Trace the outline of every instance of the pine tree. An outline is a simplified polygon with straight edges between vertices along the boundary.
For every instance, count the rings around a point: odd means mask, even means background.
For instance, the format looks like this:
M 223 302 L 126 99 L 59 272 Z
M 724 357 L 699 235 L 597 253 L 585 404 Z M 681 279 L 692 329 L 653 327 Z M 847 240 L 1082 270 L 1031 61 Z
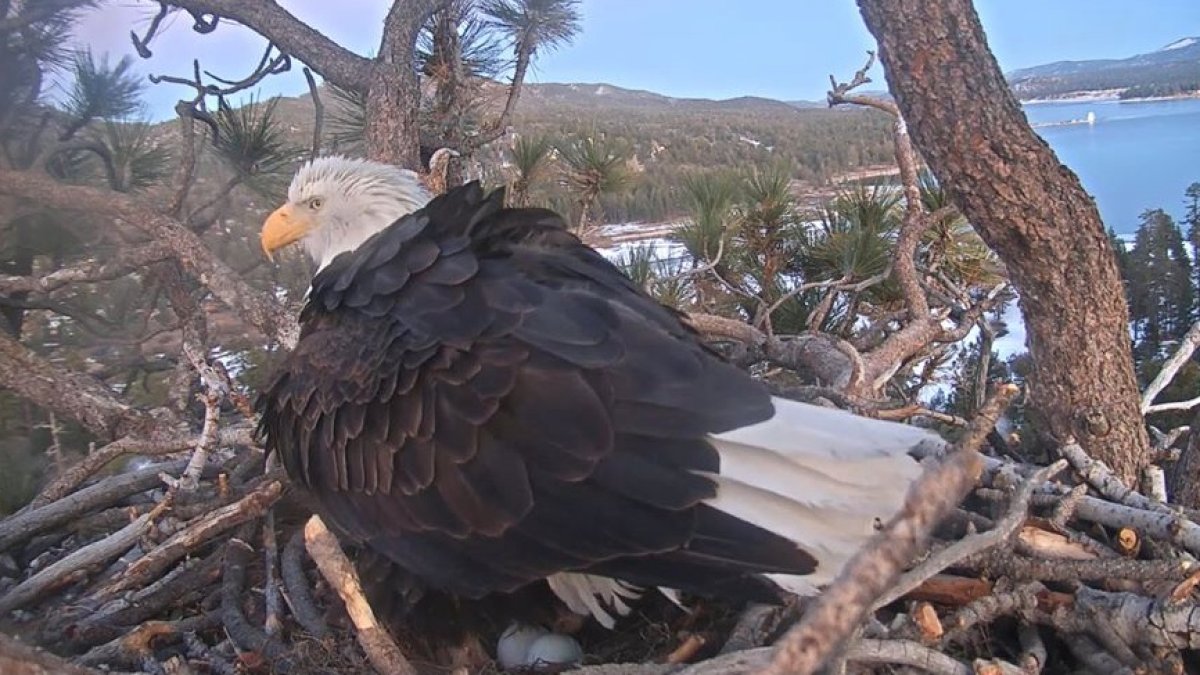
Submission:
M 1133 248 L 1124 262 L 1132 321 L 1137 342 L 1136 351 L 1140 361 L 1155 358 L 1161 349 L 1164 341 L 1178 340 L 1192 323 L 1195 307 L 1195 291 L 1192 280 L 1192 264 L 1186 250 L 1181 231 L 1172 218 L 1160 209 L 1144 211 L 1136 236 Z
M 1200 182 L 1192 182 L 1185 191 L 1187 209 L 1184 222 L 1188 227 L 1187 231 L 1188 241 L 1191 247 L 1192 261 L 1200 261 Z M 1200 265 L 1193 263 L 1194 286 L 1200 289 Z

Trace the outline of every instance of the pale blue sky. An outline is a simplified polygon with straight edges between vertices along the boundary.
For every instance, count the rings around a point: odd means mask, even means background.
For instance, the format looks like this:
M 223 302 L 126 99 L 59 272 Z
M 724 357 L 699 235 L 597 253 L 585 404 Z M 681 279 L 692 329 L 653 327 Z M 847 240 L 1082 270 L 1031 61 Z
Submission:
M 852 0 L 583 0 L 583 31 L 571 46 L 540 56 L 529 79 L 541 82 L 601 82 L 682 97 L 725 98 L 751 94 L 782 99 L 823 99 L 830 72 L 846 78 L 859 66 L 873 43 Z M 1200 0 L 975 0 L 992 47 L 1005 71 L 1056 60 L 1122 57 L 1157 49 L 1179 38 L 1200 35 Z M 195 35 L 183 15 L 176 18 L 168 31 L 153 44 L 154 58 L 137 63 L 143 73 L 187 74 L 191 72 L 191 59 L 199 56 L 202 66 L 226 77 L 241 77 L 254 65 L 266 43 L 243 27 L 222 25 L 210 35 Z M 376 47 L 387 0 L 280 0 L 280 4 L 356 52 L 369 55 Z M 134 54 L 128 36 L 130 29 L 142 30 L 158 5 L 145 0 L 113 0 L 85 19 L 77 37 L 102 53 Z M 154 117 L 164 116 L 183 93 L 179 88 L 160 85 L 149 88 L 148 97 Z M 306 88 L 298 69 L 264 83 L 261 92 L 296 94 Z M 885 86 L 878 66 L 873 73 L 878 89 Z

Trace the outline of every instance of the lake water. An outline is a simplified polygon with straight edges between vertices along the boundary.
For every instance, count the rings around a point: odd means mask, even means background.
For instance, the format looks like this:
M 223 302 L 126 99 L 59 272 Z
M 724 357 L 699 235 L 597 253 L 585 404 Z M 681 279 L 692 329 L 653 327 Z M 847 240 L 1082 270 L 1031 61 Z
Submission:
M 1105 223 L 1120 234 L 1130 234 L 1136 229 L 1140 214 L 1147 209 L 1162 208 L 1180 221 L 1185 213 L 1184 191 L 1192 182 L 1200 182 L 1200 98 L 1164 101 L 1123 103 L 1115 101 L 1028 104 L 1024 106 L 1028 120 L 1035 125 L 1085 119 L 1089 112 L 1095 115 L 1095 123 L 1058 126 L 1038 126 L 1034 129 L 1049 143 L 1061 160 L 1079 176 L 1084 186 L 1095 198 Z

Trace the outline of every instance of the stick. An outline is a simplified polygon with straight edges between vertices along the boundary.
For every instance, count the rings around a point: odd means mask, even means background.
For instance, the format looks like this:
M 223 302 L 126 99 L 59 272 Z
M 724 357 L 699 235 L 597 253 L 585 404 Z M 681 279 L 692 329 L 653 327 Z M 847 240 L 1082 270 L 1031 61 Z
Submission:
M 291 668 L 290 650 L 277 640 L 268 636 L 245 618 L 241 605 L 247 565 L 252 557 L 253 549 L 241 539 L 235 537 L 226 544 L 221 589 L 221 613 L 223 623 L 230 638 L 239 649 L 258 653 L 271 660 L 275 672 L 288 672 Z
M 113 476 L 41 508 L 16 514 L 0 522 L 0 552 L 5 551 L 17 543 L 63 524 L 86 513 L 98 510 L 136 493 L 144 491 L 160 484 L 159 473 L 176 473 L 184 467 L 184 462 L 180 461 L 150 466 L 135 472 Z
M 1060 460 L 1040 470 L 1024 482 L 1013 498 L 1007 514 L 993 529 L 964 538 L 932 555 L 918 567 L 903 575 L 893 588 L 875 603 L 873 610 L 886 606 L 905 595 L 948 567 L 1008 540 L 1026 519 L 1029 503 L 1035 488 L 1067 466 L 1065 460 Z
M 382 675 L 417 675 L 416 671 L 407 660 L 384 628 L 380 626 L 369 604 L 366 600 L 356 572 L 342 550 L 336 538 L 327 528 L 318 515 L 314 515 L 307 522 L 304 532 L 307 549 L 325 578 L 338 592 L 355 627 L 358 640 L 375 669 Z
M 1111 472 L 1108 466 L 1103 462 L 1092 458 L 1077 443 L 1068 443 L 1059 448 L 1060 452 L 1083 477 L 1091 485 L 1110 500 L 1136 508 L 1152 511 L 1171 511 L 1165 504 L 1156 502 L 1133 490 Z
M 175 562 L 205 542 L 228 529 L 259 517 L 279 498 L 282 492 L 282 484 L 277 481 L 267 481 L 239 501 L 211 512 L 191 523 L 129 566 L 118 581 L 99 595 L 111 597 L 141 585 L 163 573 Z
M 309 634 L 318 639 L 323 639 L 329 635 L 329 629 L 320 611 L 314 603 L 302 565 L 302 557 L 305 553 L 304 533 L 298 530 L 291 538 L 285 547 L 281 559 L 281 575 L 285 589 L 285 596 L 293 615 Z
M 65 578 L 79 571 L 108 563 L 132 547 L 140 537 L 147 533 L 153 521 L 167 505 L 165 501 L 148 513 L 144 514 L 116 533 L 78 550 L 29 578 L 0 598 L 0 616 L 25 605 L 53 587 Z
M 902 569 L 925 544 L 932 529 L 941 518 L 952 510 L 973 485 L 982 467 L 976 449 L 965 448 L 954 453 L 942 464 L 928 471 L 910 489 L 904 508 L 870 543 L 851 560 L 838 578 L 820 597 L 801 622 L 780 641 L 773 661 L 761 675 L 808 674 L 815 672 L 865 616 L 877 597 L 890 587 Z
M 779 643 L 772 662 L 761 675 L 808 674 L 815 672 L 866 616 L 869 609 L 900 575 L 901 570 L 927 542 L 933 527 L 955 508 L 977 481 L 984 467 L 978 449 L 1002 412 L 1018 391 L 1017 386 L 1001 385 L 965 431 L 956 450 L 940 464 L 930 469 L 910 487 L 903 509 L 867 546 L 851 559 L 837 579 L 821 596 L 799 624 L 788 632 Z

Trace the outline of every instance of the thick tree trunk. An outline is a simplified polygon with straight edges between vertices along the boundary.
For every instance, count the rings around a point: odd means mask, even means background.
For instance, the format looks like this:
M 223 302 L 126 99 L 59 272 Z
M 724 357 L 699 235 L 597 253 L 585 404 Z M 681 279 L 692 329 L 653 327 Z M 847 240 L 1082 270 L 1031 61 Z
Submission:
M 366 122 L 365 137 L 368 159 L 394 164 L 413 170 L 420 170 L 418 121 L 417 116 L 419 91 L 415 74 L 402 72 L 386 63 L 377 63 L 373 69 L 365 110 Z
M 1074 436 L 1091 455 L 1106 462 L 1127 482 L 1133 483 L 1140 467 L 1149 460 L 1149 440 L 1143 425 L 1127 327 L 1128 311 L 1114 254 L 1095 205 L 1075 176 L 1031 129 L 987 45 L 985 35 L 970 0 L 858 0 L 867 26 L 877 39 L 888 82 L 917 145 L 932 170 L 982 236 L 1004 261 L 1021 298 L 1035 368 L 1029 385 L 1032 404 L 1047 432 L 1060 441 Z
M 446 4 L 446 0 L 394 0 L 386 19 L 378 57 L 372 62 L 367 90 L 365 115 L 366 119 L 365 140 L 369 159 L 394 164 L 415 170 L 420 170 L 419 113 L 420 92 L 418 76 L 415 67 L 415 46 L 419 30 L 435 11 Z

